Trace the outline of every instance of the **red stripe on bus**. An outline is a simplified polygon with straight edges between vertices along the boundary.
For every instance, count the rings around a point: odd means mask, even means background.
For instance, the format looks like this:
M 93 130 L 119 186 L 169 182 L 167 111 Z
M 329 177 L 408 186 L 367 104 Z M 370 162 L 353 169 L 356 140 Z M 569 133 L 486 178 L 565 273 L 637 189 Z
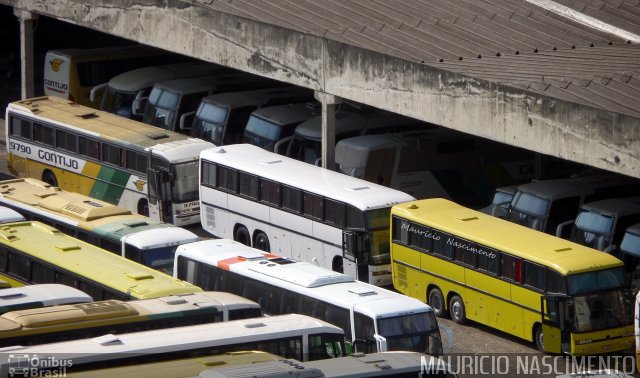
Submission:
M 63 90 L 60 90 L 55 88 L 49 87 L 47 87 L 47 89 L 58 93 L 64 94 L 67 93 Z
M 230 271 L 230 265 L 234 264 L 239 262 L 246 261 L 246 258 L 245 258 L 238 256 L 219 261 L 217 264 L 218 267 L 225 270 Z

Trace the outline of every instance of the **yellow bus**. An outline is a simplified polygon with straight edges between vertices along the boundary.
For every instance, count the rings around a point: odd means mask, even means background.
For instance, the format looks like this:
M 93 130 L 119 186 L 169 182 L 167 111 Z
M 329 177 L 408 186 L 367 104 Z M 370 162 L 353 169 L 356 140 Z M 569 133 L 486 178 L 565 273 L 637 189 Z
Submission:
M 52 227 L 36 221 L 24 221 L 13 223 L 0 224 L 0 273 L 25 284 L 59 283 L 74 287 L 88 294 L 96 300 L 118 299 L 122 300 L 151 298 L 199 292 L 203 289 L 122 257 L 67 235 Z
M 82 194 L 117 205 L 159 221 L 182 226 L 199 222 L 198 173 L 198 160 L 200 151 L 214 147 L 212 143 L 164 130 L 112 114 L 85 107 L 56 97 L 39 97 L 10 103 L 6 111 L 6 140 L 9 170 L 16 176 L 36 178 L 61 189 Z
M 473 210 L 441 198 L 434 198 L 398 204 L 391 209 L 391 252 L 393 285 L 400 292 L 429 303 L 440 317 L 449 313 L 454 321 L 462 323 L 469 319 L 535 343 L 542 352 L 589 355 L 626 350 L 633 346 L 633 300 L 622 261 L 608 254 Z

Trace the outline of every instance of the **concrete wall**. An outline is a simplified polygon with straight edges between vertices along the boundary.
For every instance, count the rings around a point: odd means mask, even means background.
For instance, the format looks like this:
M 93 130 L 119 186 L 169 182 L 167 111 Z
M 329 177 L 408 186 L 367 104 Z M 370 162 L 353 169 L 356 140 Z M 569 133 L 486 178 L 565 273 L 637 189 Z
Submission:
M 640 178 L 640 120 L 467 77 L 314 36 L 308 35 L 213 11 L 207 8 L 175 0 L 160 1 L 96 1 L 0 0 L 0 4 L 8 5 L 183 54 L 328 93 L 469 133 L 566 159 Z

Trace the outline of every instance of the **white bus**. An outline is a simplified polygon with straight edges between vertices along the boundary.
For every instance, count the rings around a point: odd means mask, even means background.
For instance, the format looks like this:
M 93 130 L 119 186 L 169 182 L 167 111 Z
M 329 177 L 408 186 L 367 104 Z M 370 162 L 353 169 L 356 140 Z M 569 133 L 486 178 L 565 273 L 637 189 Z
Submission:
M 9 170 L 17 176 L 37 178 L 53 186 L 118 205 L 153 219 L 181 226 L 196 223 L 199 218 L 198 185 L 198 157 L 201 150 L 216 146 L 208 142 L 161 129 L 108 113 L 85 107 L 57 97 L 39 97 L 10 103 L 6 110 L 6 140 Z
M 269 314 L 300 313 L 318 318 L 345 329 L 346 350 L 367 353 L 394 350 L 413 351 L 437 356 L 442 355 L 442 343 L 435 314 L 431 307 L 418 300 L 356 280 L 352 277 L 323 268 L 307 262 L 302 262 L 257 250 L 228 239 L 212 239 L 181 246 L 177 249 L 174 267 L 174 276 L 197 285 L 206 290 L 227 291 L 247 298 L 260 304 L 264 311 Z
M 93 302 L 93 298 L 82 291 L 72 287 L 60 284 L 33 284 L 19 287 L 0 289 L 0 315 L 12 311 L 69 304 L 73 304 Z
M 201 203 L 201 221 L 203 229 L 218 237 L 232 239 L 255 248 L 323 266 L 375 285 L 391 285 L 389 245 L 389 213 L 392 205 L 415 199 L 406 193 L 276 154 L 250 144 L 236 144 L 209 149 L 201 153 L 200 199 Z
M 44 362 L 33 368 L 48 369 L 48 371 L 40 371 L 40 376 L 51 376 L 55 373 L 70 373 L 81 370 L 110 367 L 216 354 L 245 350 L 259 350 L 302 361 L 340 357 L 344 355 L 344 331 L 337 327 L 326 322 L 303 315 L 284 315 L 178 327 L 114 335 L 108 334 L 94 338 L 89 338 L 31 346 L 16 346 L 0 348 L 0 376 L 6 377 L 13 366 L 11 356 L 22 355 L 37 356 L 38 361 Z M 57 365 L 45 363 L 50 361 L 58 361 Z

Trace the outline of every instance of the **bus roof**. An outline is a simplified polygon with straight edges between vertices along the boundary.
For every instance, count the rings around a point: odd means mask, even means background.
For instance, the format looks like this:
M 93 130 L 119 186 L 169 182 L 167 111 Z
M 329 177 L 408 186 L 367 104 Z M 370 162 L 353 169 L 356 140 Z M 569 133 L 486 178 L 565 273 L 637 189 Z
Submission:
M 431 307 L 420 301 L 370 284 L 355 280 L 351 277 L 307 262 L 302 262 L 262 252 L 229 239 L 210 239 L 182 246 L 177 249 L 176 254 L 224 269 L 277 286 L 306 295 L 349 309 L 353 309 L 374 319 L 397 316 L 399 309 L 406 313 L 420 313 L 432 311 Z
M 16 346 L 4 348 L 0 348 L 0 352 L 36 354 L 40 357 L 62 353 L 68 353 L 65 358 L 72 358 L 74 365 L 95 361 L 112 360 L 117 353 L 124 357 L 128 352 L 130 356 L 178 352 L 194 348 L 211 347 L 248 342 L 256 342 L 303 334 L 329 334 L 344 335 L 344 331 L 340 328 L 323 321 L 305 315 L 293 314 L 275 316 L 169 328 L 156 330 L 135 332 L 116 335 L 110 334 L 95 338 L 82 339 L 31 346 Z
M 538 231 L 464 207 L 446 199 L 435 198 L 409 202 L 397 205 L 392 208 L 392 215 L 398 215 L 408 220 L 434 227 L 438 229 L 532 261 L 552 268 L 565 275 L 591 271 L 598 268 L 608 268 L 624 266 L 622 261 L 610 255 L 588 247 Z
M 0 206 L 0 223 L 5 223 L 16 222 L 25 220 L 25 219 L 22 215 L 15 211 L 9 208 Z
M 321 113 L 319 103 L 315 102 L 309 103 L 296 103 L 270 106 L 258 109 L 253 112 L 252 115 L 268 121 L 274 124 L 283 125 L 297 124 L 309 119 L 309 118 L 317 116 Z
M 553 201 L 559 199 L 576 196 L 583 196 L 591 194 L 597 189 L 624 185 L 628 185 L 634 181 L 631 178 L 622 176 L 603 174 L 594 174 L 577 177 L 536 181 L 519 185 L 517 191 L 528 193 L 537 197 L 546 198 Z
M 132 213 L 128 210 L 115 205 L 80 194 L 66 191 L 43 182 L 32 178 L 20 178 L 0 181 L 0 203 L 29 212 L 40 214 L 45 217 L 70 225 L 79 227 L 114 240 L 119 240 L 127 235 L 127 243 L 142 249 L 146 249 L 176 241 L 181 243 L 194 241 L 198 239 L 197 235 L 190 231 L 173 225 L 157 221 L 141 215 Z M 0 206 L 0 211 L 7 209 Z
M 198 287 L 183 281 L 175 279 L 165 274 L 64 234 L 54 228 L 39 222 L 30 221 L 0 225 L 0 244 L 5 244 L 22 251 L 26 254 L 45 261 L 60 268 L 88 278 L 96 282 L 139 299 L 197 292 L 203 290 Z
M 415 200 L 412 196 L 401 191 L 376 184 L 280 155 L 249 144 L 237 144 L 218 147 L 202 151 L 200 158 L 238 169 L 242 171 L 259 175 L 265 178 L 353 205 L 361 210 L 373 209 L 387 207 L 402 202 Z
M 108 85 L 114 89 L 129 92 L 133 92 L 142 89 L 151 87 L 156 83 L 182 77 L 190 77 L 195 76 L 208 75 L 219 70 L 223 70 L 222 67 L 211 63 L 197 62 L 191 62 L 187 63 L 183 63 L 144 67 L 125 72 L 114 77 L 109 80 Z
M 257 89 L 220 93 L 207 96 L 201 102 L 215 104 L 222 107 L 237 108 L 248 106 L 262 106 L 272 100 L 282 98 L 288 98 L 292 97 L 292 102 L 299 102 L 295 100 L 298 97 L 308 98 L 312 93 L 309 89 L 295 86 L 284 87 Z
M 582 210 L 594 212 L 605 215 L 614 216 L 622 216 L 634 214 L 640 214 L 640 197 L 629 197 L 627 198 L 615 198 L 596 201 L 583 204 L 581 208 Z
M 0 339 L 18 330 L 22 330 L 29 333 L 41 333 L 47 329 L 63 327 L 67 329 L 79 329 L 91 326 L 106 325 L 105 322 L 113 323 L 128 322 L 139 320 L 143 317 L 150 319 L 173 318 L 189 313 L 206 312 L 210 314 L 223 312 L 226 304 L 234 304 L 236 308 L 248 308 L 261 309 L 258 304 L 239 296 L 222 292 L 202 292 L 189 294 L 131 301 L 109 300 L 94 302 L 87 304 L 74 304 L 60 305 L 38 308 L 33 308 L 7 312 L 0 316 L 0 331 L 9 332 L 4 334 L 0 333 Z M 212 316 L 210 321 L 215 320 Z
M 0 289 L 0 313 L 28 308 L 42 307 L 76 303 L 85 303 L 93 301 L 92 297 L 82 291 L 72 287 L 60 284 L 36 284 L 12 288 Z
M 30 116 L 53 122 L 59 125 L 68 125 L 71 130 L 78 129 L 84 130 L 87 135 L 99 136 L 108 141 L 125 146 L 136 146 L 140 149 L 148 152 L 150 148 L 158 155 L 160 151 L 167 155 L 172 150 L 180 151 L 191 148 L 191 157 L 201 149 L 215 147 L 211 143 L 142 123 L 134 120 L 128 119 L 106 112 L 83 106 L 55 96 L 46 96 L 11 102 L 7 108 L 7 112 L 11 111 L 18 114 L 22 112 Z M 180 155 L 186 155 L 182 151 Z

